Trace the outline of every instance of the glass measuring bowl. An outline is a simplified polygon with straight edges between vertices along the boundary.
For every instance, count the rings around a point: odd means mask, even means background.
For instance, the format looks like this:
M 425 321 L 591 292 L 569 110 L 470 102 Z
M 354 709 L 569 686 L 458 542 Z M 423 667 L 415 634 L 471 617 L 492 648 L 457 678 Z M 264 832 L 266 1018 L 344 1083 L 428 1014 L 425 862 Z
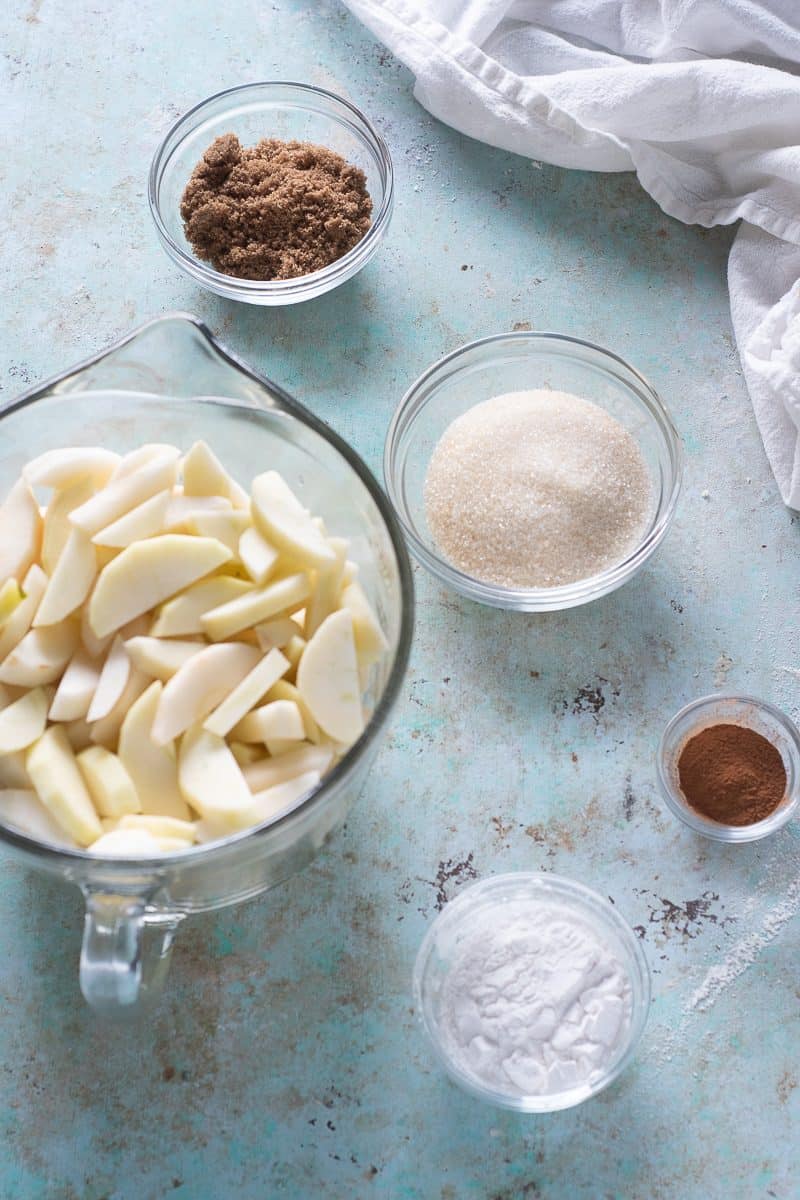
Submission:
M 221 346 L 199 320 L 186 314 L 174 314 L 149 322 L 97 357 L 0 407 L 0 495 L 6 495 L 26 461 L 52 447 L 100 444 L 124 453 L 146 442 L 171 442 L 184 448 L 202 437 L 244 486 L 261 470 L 277 468 L 313 512 L 323 515 L 331 532 L 350 538 L 350 555 L 360 566 L 360 581 L 380 618 L 391 650 L 369 679 L 365 698 L 369 717 L 364 733 L 338 764 L 294 811 L 273 824 L 242 832 L 220 842 L 153 859 L 101 859 L 81 851 L 48 845 L 0 824 L 0 844 L 25 864 L 61 877 L 81 888 L 87 904 L 79 979 L 84 996 L 97 1011 L 129 1011 L 163 983 L 176 930 L 185 916 L 248 899 L 283 881 L 307 865 L 342 822 L 362 786 L 405 673 L 413 623 L 413 591 L 409 561 L 397 521 L 377 482 L 351 448 L 334 432 L 276 386 L 246 367 Z

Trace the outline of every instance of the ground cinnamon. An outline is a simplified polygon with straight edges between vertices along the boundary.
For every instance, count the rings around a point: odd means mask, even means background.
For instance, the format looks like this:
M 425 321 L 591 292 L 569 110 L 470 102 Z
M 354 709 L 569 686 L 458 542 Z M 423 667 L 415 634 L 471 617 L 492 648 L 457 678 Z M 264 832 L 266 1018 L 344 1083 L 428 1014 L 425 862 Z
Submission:
M 726 825 L 743 826 L 753 824 L 768 817 L 781 802 L 785 793 L 787 777 L 782 757 L 773 743 L 753 729 L 735 724 L 722 723 L 705 728 L 688 739 L 681 751 L 678 761 L 678 774 L 680 787 L 689 805 L 704 816 Z
M 331 149 L 309 143 L 266 138 L 250 148 L 243 148 L 233 133 L 216 138 L 195 168 L 183 194 L 180 209 L 186 236 L 196 256 L 210 262 L 217 271 L 240 278 L 269 281 L 295 278 L 328 266 L 355 246 L 370 227 L 372 207 L 364 173 Z

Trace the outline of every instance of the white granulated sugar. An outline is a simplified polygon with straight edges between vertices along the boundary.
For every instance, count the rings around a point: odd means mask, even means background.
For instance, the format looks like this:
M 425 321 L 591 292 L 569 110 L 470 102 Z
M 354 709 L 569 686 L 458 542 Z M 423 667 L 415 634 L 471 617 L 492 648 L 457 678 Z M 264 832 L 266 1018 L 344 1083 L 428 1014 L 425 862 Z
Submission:
M 566 906 L 521 900 L 506 904 L 499 918 L 496 910 L 485 912 L 460 947 L 441 989 L 438 1016 L 444 1044 L 449 1055 L 464 1072 L 493 1089 L 510 1095 L 546 1095 L 593 1082 L 618 1056 L 627 1043 L 631 1023 L 632 997 L 630 981 L 624 966 L 590 923 Z
M 631 552 L 644 531 L 651 507 L 652 491 L 648 469 L 636 441 L 618 421 L 598 405 L 565 392 L 541 389 L 505 394 L 478 404 L 452 422 L 438 443 L 430 460 L 425 486 L 425 503 L 430 530 L 441 552 L 460 570 L 482 581 L 510 588 L 554 587 L 587 578 L 622 560 Z

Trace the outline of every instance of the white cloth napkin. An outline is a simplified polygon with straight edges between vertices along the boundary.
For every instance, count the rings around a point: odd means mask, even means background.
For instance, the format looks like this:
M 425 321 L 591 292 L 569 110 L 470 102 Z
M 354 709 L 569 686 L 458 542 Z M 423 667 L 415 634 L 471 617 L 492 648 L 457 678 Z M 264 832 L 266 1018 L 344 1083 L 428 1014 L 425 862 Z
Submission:
M 415 96 L 431 114 L 471 136 L 509 150 L 566 167 L 608 171 L 635 170 L 641 183 L 666 213 L 682 221 L 707 226 L 744 220 L 731 252 L 729 274 L 733 321 L 744 371 L 769 460 L 786 505 L 800 509 L 800 284 L 800 60 L 800 0 L 343 0 L 416 76 Z

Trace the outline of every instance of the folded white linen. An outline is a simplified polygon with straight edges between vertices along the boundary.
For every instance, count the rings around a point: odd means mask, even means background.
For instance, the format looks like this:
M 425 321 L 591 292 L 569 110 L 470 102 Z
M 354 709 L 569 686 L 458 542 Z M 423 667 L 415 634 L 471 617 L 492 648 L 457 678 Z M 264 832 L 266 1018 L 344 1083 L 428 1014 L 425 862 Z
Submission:
M 606 171 L 635 170 L 640 181 L 666 213 L 684 222 L 710 226 L 744 220 L 731 253 L 729 279 L 734 326 L 743 366 L 766 451 L 784 501 L 800 509 L 800 290 L 794 285 L 800 273 L 800 5 L 795 0 L 475 0 L 343 0 L 347 5 L 416 76 L 414 95 L 431 114 L 476 139 L 564 167 Z

